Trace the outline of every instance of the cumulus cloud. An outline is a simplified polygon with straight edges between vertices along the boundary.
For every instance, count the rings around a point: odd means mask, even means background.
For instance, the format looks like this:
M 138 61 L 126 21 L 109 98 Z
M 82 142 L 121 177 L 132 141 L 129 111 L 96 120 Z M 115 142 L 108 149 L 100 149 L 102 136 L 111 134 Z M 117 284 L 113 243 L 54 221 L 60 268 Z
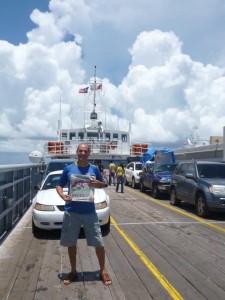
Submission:
M 118 15 L 124 15 L 124 11 L 119 10 L 116 18 L 109 14 L 110 10 L 115 11 L 119 9 L 119 2 L 105 4 L 101 1 L 72 1 L 51 0 L 49 4 L 50 12 L 41 12 L 37 9 L 32 12 L 31 19 L 36 27 L 26 34 L 28 39 L 27 43 L 16 46 L 4 41 L 0 41 L 0 91 L 1 103 L 0 116 L 2 121 L 0 127 L 0 151 L 21 151 L 42 150 L 42 140 L 56 139 L 57 125 L 60 103 L 63 127 L 83 126 L 83 112 L 84 103 L 91 101 L 90 97 L 78 94 L 78 89 L 88 84 L 87 73 L 93 75 L 93 65 L 89 66 L 89 70 L 84 68 L 86 60 L 91 61 L 91 57 L 87 57 L 84 45 L 86 40 L 94 33 L 98 32 L 98 26 L 104 24 L 110 38 L 116 39 L 116 35 L 110 36 L 114 29 L 118 29 L 119 20 Z M 187 135 L 197 124 L 199 136 L 207 140 L 210 135 L 222 135 L 222 128 L 225 123 L 225 84 L 224 69 L 211 64 L 205 64 L 192 58 L 183 49 L 183 42 L 174 31 L 164 31 L 157 29 L 140 31 L 126 48 L 130 63 L 123 78 L 118 85 L 103 75 L 103 89 L 99 103 L 108 113 L 106 121 L 107 125 L 113 128 L 127 129 L 130 121 L 132 125 L 132 140 L 139 142 L 143 141 L 156 145 L 182 145 Z M 133 1 L 131 1 L 130 13 L 134 18 Z M 94 51 L 98 51 L 98 44 L 92 44 Z M 114 52 L 112 48 L 107 48 L 107 55 Z M 116 65 L 111 67 L 116 69 L 120 65 Z M 121 35 L 125 32 L 123 27 Z M 105 9 L 104 15 L 102 5 Z

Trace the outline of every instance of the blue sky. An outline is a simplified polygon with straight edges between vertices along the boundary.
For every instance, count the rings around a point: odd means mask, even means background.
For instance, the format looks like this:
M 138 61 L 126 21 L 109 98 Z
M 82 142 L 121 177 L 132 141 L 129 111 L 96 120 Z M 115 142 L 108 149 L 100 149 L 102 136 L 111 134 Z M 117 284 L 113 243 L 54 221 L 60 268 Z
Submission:
M 30 30 L 35 26 L 33 22 L 31 22 L 30 17 L 31 12 L 36 8 L 42 11 L 48 10 L 49 0 L 10 0 L 4 1 L 6 0 L 0 0 L 0 39 L 9 41 L 11 43 L 16 44 L 28 42 L 27 41 L 26 33 Z
M 133 141 L 148 141 L 154 145 L 182 146 L 185 140 L 193 135 L 193 128 L 197 128 L 196 135 L 203 141 L 207 141 L 211 135 L 222 135 L 225 122 L 225 46 L 224 42 L 225 30 L 225 2 L 221 0 L 162 0 L 158 1 L 150 0 L 50 0 L 14 0 L 4 1 L 0 0 L 0 117 L 2 121 L 0 125 L 0 151 L 5 152 L 41 150 L 43 140 L 56 139 L 57 123 L 59 112 L 59 99 L 62 95 L 62 105 L 63 127 L 78 126 L 84 123 L 80 117 L 84 99 L 76 92 L 81 87 L 85 87 L 97 64 L 97 74 L 103 81 L 104 97 L 111 120 L 122 129 L 131 121 Z

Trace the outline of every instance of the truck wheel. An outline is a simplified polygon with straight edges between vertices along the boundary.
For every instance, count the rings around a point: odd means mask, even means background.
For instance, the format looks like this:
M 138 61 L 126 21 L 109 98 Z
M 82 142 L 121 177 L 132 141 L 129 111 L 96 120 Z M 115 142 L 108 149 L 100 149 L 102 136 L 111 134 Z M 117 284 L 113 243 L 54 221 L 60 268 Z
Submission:
M 206 203 L 204 195 L 201 193 L 197 195 L 196 206 L 196 212 L 199 217 L 205 218 L 209 215 L 209 211 Z
M 177 199 L 175 189 L 173 188 L 171 188 L 170 195 L 170 204 L 174 206 L 179 206 L 181 202 L 181 201 Z
M 142 181 L 140 183 L 140 191 L 144 193 L 146 190 L 146 189 Z
M 158 198 L 159 197 L 159 193 L 158 186 L 155 184 L 153 184 L 152 191 L 152 197 L 154 198 Z

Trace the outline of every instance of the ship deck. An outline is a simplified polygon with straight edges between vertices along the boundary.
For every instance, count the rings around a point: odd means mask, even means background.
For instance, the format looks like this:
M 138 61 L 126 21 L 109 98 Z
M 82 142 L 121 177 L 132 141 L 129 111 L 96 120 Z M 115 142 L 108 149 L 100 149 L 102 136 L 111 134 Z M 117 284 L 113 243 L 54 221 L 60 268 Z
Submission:
M 26 213 L 21 220 L 4 241 L 0 247 L 0 299 L 4 300 L 59 299 L 119 299 L 153 299 L 157 300 L 172 299 L 218 299 L 225 299 L 225 216 L 218 214 L 212 215 L 210 219 L 204 220 L 196 216 L 193 208 L 187 205 L 183 205 L 179 208 L 171 207 L 166 196 L 158 200 L 151 198 L 150 193 L 143 194 L 126 186 L 124 194 L 116 193 L 113 186 L 106 188 L 111 200 L 111 208 L 112 224 L 109 232 L 103 232 L 106 252 L 106 266 L 112 280 L 113 284 L 108 287 L 103 285 L 98 276 L 98 264 L 94 249 L 87 246 L 85 238 L 82 234 L 78 242 L 77 268 L 79 275 L 78 281 L 66 286 L 61 282 L 63 277 L 70 269 L 66 248 L 59 246 L 60 231 L 48 231 L 38 236 L 34 237 L 32 233 L 31 222 L 31 207 Z

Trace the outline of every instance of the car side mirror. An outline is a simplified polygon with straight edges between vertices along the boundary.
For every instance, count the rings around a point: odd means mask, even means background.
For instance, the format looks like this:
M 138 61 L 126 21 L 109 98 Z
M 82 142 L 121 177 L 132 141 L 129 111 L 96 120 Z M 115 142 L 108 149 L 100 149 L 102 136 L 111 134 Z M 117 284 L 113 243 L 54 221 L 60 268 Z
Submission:
M 129 170 L 133 171 L 133 168 L 131 167 L 129 167 Z
M 188 179 L 195 179 L 195 177 L 193 173 L 186 173 L 185 177 Z

